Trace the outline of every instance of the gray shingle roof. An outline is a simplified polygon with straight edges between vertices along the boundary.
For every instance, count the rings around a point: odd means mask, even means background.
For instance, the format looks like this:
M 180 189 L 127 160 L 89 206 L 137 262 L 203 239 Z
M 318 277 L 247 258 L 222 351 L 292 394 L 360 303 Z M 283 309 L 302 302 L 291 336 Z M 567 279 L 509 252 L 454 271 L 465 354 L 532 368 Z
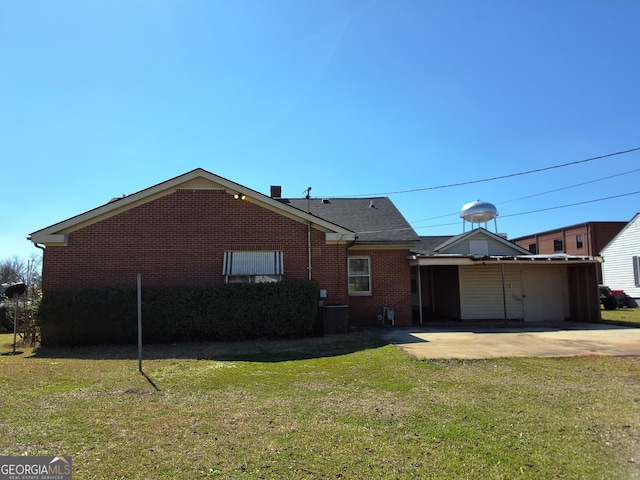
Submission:
M 419 243 L 412 248 L 412 252 L 425 255 L 432 255 L 442 246 L 450 241 L 454 237 L 450 236 L 421 236 L 419 239 Z
M 357 233 L 357 243 L 371 243 L 375 244 L 396 243 L 417 243 L 419 237 L 388 197 L 376 197 L 374 198 L 333 198 L 324 200 L 315 198 L 309 200 L 309 213 Z M 283 202 L 306 212 L 307 208 L 307 199 L 282 199 Z

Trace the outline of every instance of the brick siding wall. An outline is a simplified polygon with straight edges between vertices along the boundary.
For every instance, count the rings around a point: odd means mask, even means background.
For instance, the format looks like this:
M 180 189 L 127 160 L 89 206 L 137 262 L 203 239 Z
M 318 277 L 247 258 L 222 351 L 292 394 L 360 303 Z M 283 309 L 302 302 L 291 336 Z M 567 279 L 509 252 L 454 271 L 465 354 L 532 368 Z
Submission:
M 223 253 L 228 250 L 280 250 L 284 252 L 285 279 L 308 279 L 308 256 L 307 225 L 247 201 L 235 200 L 232 195 L 217 190 L 179 190 L 173 193 L 70 233 L 67 246 L 47 246 L 43 260 L 43 289 L 50 290 L 123 285 L 135 285 L 138 272 L 142 275 L 144 285 L 177 285 L 223 283 Z M 324 232 L 311 228 L 312 276 L 327 293 L 326 304 L 350 304 L 350 316 L 353 324 L 374 324 L 383 306 L 395 307 L 397 319 L 411 321 L 410 272 L 406 251 L 360 251 L 353 254 L 372 255 L 374 297 L 349 297 L 347 283 L 347 244 L 326 244 Z
M 383 314 L 383 307 L 391 307 L 395 311 L 395 325 L 411 325 L 412 321 L 411 290 L 411 272 L 408 258 L 409 250 L 349 250 L 349 256 L 371 256 L 372 296 L 351 296 L 349 300 L 349 311 L 352 324 L 359 325 L 373 325 L 380 324 L 377 320 L 377 316 Z

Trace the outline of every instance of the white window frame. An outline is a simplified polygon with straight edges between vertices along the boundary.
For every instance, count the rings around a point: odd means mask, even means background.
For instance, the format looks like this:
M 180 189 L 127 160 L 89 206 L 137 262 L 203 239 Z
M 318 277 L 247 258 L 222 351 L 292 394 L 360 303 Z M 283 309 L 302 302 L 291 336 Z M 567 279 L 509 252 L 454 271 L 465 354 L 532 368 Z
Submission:
M 349 256 L 347 260 L 348 289 L 349 296 L 372 296 L 372 275 L 371 256 Z M 352 273 L 351 268 L 351 260 L 367 260 L 367 268 L 368 272 L 366 274 L 358 273 Z M 352 277 L 356 277 L 361 278 L 366 277 L 368 285 L 368 290 L 358 290 L 352 289 L 352 285 L 351 281 L 350 281 Z

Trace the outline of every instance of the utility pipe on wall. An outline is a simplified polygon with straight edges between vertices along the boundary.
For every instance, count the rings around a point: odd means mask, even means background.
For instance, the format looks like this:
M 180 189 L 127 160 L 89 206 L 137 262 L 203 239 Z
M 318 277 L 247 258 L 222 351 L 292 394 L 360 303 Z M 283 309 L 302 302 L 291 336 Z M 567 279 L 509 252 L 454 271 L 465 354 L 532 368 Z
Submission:
M 421 267 L 419 264 L 417 267 L 417 286 L 419 302 L 419 317 L 420 325 L 424 324 L 423 323 L 423 305 L 422 292 L 421 271 Z
M 308 259 L 308 279 L 311 280 L 312 278 L 312 268 L 311 245 L 311 221 L 307 221 L 307 237 Z M 310 195 L 311 187 L 307 187 L 309 188 L 305 190 L 305 197 L 307 200 L 307 213 L 310 213 Z

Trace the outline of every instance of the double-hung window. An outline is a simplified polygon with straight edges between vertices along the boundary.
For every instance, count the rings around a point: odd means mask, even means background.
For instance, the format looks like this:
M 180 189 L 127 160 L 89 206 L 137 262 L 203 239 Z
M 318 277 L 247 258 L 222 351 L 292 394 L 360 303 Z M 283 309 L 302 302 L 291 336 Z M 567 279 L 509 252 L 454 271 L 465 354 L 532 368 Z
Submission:
M 556 253 L 560 253 L 564 251 L 564 243 L 562 239 L 558 239 L 554 240 L 554 252 Z
M 632 257 L 633 265 L 634 279 L 635 285 L 636 287 L 640 287 L 640 257 L 638 256 L 634 256 Z
M 348 258 L 348 290 L 350 295 L 371 295 L 372 291 L 371 284 L 371 259 L 367 256 L 353 256 Z
M 283 257 L 283 251 L 226 251 L 224 254 L 223 267 L 223 274 L 227 283 L 255 283 L 276 282 L 281 280 L 284 274 Z

